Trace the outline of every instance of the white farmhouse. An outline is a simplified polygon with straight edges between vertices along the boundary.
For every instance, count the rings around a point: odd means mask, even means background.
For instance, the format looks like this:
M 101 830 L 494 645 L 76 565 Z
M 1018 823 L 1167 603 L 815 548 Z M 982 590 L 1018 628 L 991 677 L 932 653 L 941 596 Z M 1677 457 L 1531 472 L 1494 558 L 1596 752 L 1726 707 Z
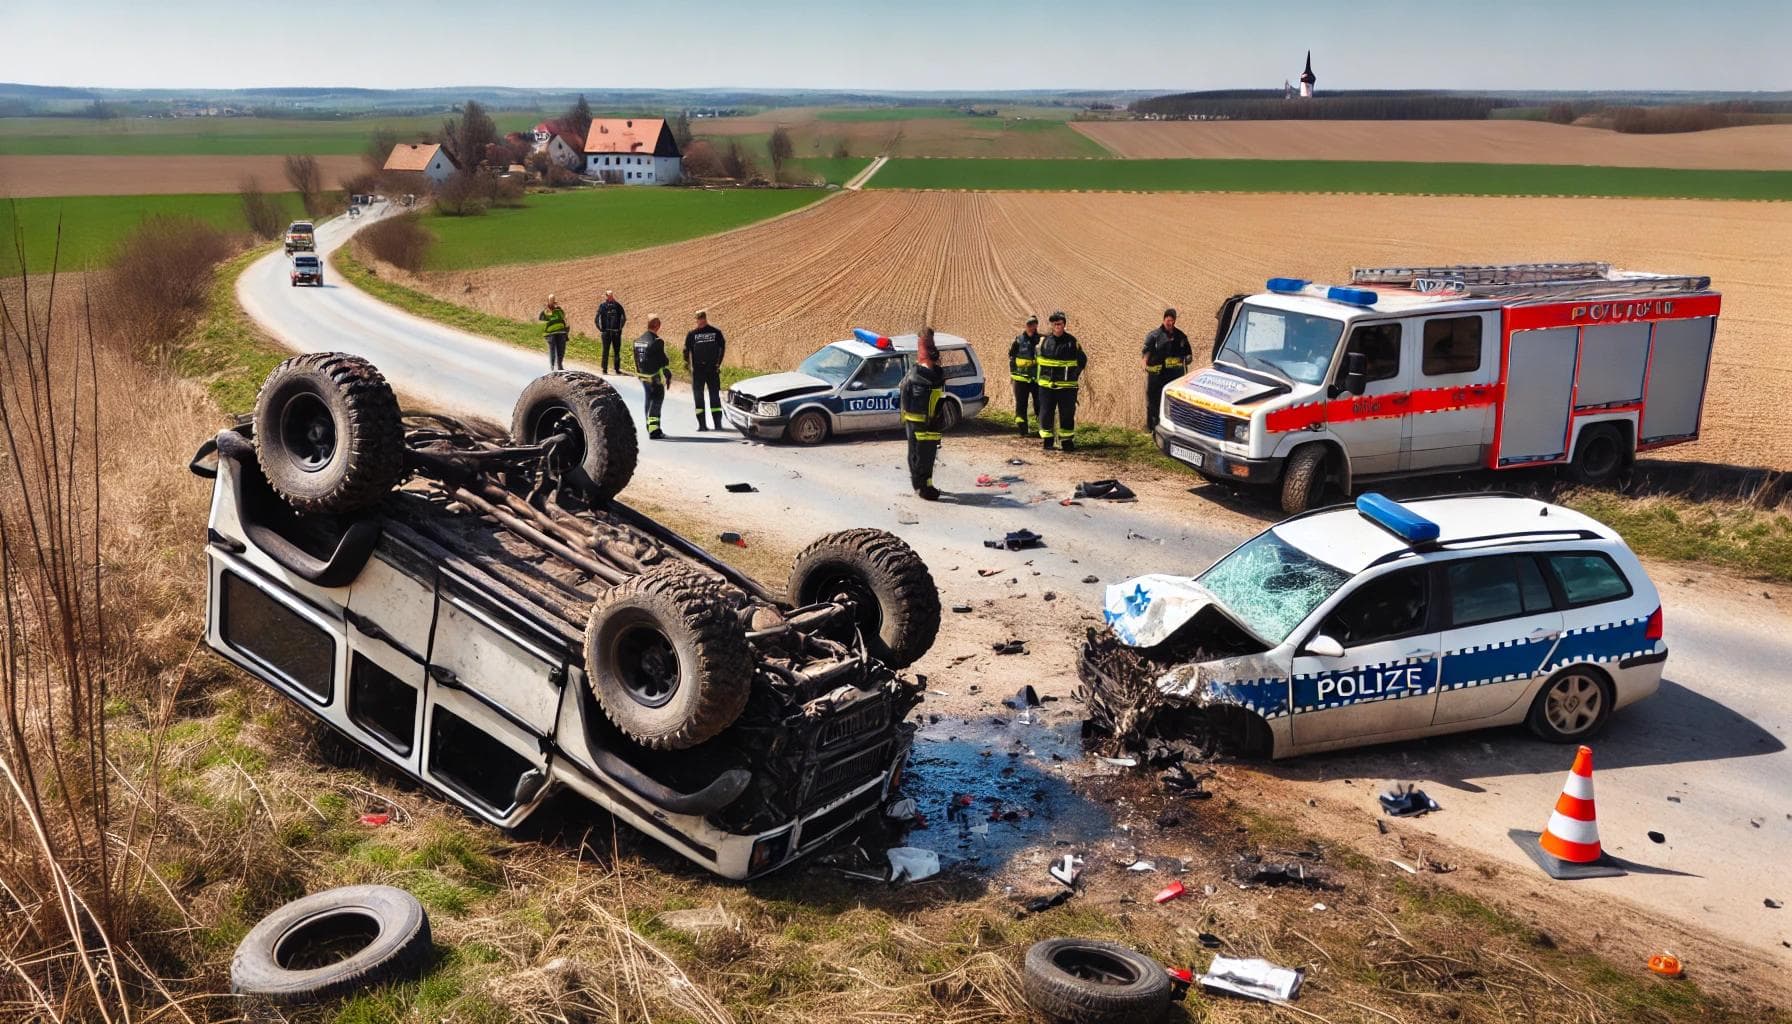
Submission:
M 593 119 L 584 144 L 585 174 L 609 183 L 632 185 L 652 185 L 673 184 L 680 180 L 682 172 L 682 157 L 669 127 L 663 119 L 633 118 Z
M 440 144 L 402 143 L 395 146 L 384 166 L 384 171 L 420 174 L 433 185 L 440 185 L 453 175 L 458 168 L 453 159 Z
M 584 167 L 583 140 L 578 134 L 567 129 L 560 120 L 539 122 L 531 131 L 531 152 L 547 152 L 551 161 L 571 171 L 582 171 Z

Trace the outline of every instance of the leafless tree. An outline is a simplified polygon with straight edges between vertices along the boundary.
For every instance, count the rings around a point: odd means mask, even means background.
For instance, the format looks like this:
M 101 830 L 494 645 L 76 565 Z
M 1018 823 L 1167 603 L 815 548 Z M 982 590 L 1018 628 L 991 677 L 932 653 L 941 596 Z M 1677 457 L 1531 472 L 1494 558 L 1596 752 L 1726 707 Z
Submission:
M 790 135 L 784 126 L 779 125 L 771 133 L 768 145 L 769 154 L 775 176 L 781 176 L 786 164 L 793 156 L 794 148 Z
M 278 202 L 262 190 L 258 182 L 253 179 L 245 179 L 238 188 L 244 220 L 249 230 L 257 239 L 265 241 L 279 237 L 285 225 L 285 213 Z
M 316 215 L 323 212 L 324 206 L 322 169 L 314 155 L 287 155 L 284 160 L 284 170 L 288 182 L 299 195 L 308 215 Z

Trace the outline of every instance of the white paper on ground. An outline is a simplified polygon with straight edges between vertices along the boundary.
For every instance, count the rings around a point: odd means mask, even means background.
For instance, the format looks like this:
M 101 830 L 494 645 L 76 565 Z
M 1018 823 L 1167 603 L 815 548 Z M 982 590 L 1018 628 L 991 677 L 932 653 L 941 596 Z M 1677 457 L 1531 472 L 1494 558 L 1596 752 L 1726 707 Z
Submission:
M 1289 1001 L 1297 996 L 1304 975 L 1304 969 L 1292 969 L 1278 966 L 1262 959 L 1243 959 L 1215 956 L 1206 973 L 1197 979 L 1203 987 L 1265 1001 Z
M 939 873 L 941 866 L 938 854 L 930 850 L 912 847 L 887 848 L 886 853 L 891 866 L 890 882 L 895 882 L 923 880 Z

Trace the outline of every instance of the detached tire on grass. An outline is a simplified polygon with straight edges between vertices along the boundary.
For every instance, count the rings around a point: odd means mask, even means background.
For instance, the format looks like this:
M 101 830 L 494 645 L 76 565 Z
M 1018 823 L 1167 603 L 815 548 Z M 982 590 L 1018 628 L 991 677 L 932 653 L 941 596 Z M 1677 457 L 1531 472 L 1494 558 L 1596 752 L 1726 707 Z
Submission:
M 563 432 L 569 436 L 556 449 L 551 465 L 567 483 L 579 490 L 588 500 L 599 504 L 611 500 L 627 486 L 638 464 L 638 441 L 634 422 L 623 398 L 605 379 L 583 371 L 558 371 L 535 379 L 520 395 L 513 409 L 511 436 L 518 444 L 534 444 Z
M 281 1004 L 306 1004 L 342 997 L 381 982 L 417 976 L 427 964 L 432 949 L 428 918 L 417 898 L 406 891 L 387 886 L 359 885 L 321 891 L 282 906 L 253 927 L 238 946 L 230 967 L 232 993 L 259 997 Z
M 271 487 L 300 513 L 347 514 L 376 505 L 404 476 L 405 445 L 397 398 L 381 373 L 367 360 L 340 353 L 316 353 L 287 358 L 271 372 L 258 392 L 253 417 L 257 460 Z
M 797 556 L 787 583 L 786 597 L 796 607 L 842 599 L 850 600 L 857 607 L 859 628 L 869 652 L 894 669 L 906 668 L 924 656 L 936 639 L 942 615 L 937 586 L 922 558 L 901 539 L 881 529 L 861 528 L 828 534 L 812 543 Z
M 1171 1000 L 1171 983 L 1162 965 L 1130 948 L 1103 941 L 1059 937 L 1034 944 L 1025 955 L 1022 972 L 1022 991 L 1028 1005 L 1051 1024 L 1149 1024 L 1163 1017 Z
M 648 571 L 608 590 L 597 599 L 589 615 L 584 644 L 588 684 L 604 714 L 627 736 L 648 748 L 679 750 L 695 746 L 726 730 L 744 710 L 750 691 L 754 660 L 726 585 L 680 566 Z

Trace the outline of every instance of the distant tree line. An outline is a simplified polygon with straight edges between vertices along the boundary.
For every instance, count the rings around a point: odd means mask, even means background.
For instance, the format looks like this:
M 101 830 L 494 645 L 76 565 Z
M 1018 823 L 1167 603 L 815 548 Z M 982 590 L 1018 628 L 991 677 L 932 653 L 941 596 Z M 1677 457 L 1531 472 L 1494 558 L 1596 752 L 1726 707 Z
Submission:
M 1515 101 L 1500 98 L 1411 90 L 1369 90 L 1326 94 L 1309 99 L 1285 98 L 1282 90 L 1223 90 L 1219 91 L 1176 94 L 1136 101 L 1130 108 L 1134 113 L 1169 118 L 1264 120 L 1297 119 L 1380 120 L 1485 120 L 1493 110 L 1517 105 Z

